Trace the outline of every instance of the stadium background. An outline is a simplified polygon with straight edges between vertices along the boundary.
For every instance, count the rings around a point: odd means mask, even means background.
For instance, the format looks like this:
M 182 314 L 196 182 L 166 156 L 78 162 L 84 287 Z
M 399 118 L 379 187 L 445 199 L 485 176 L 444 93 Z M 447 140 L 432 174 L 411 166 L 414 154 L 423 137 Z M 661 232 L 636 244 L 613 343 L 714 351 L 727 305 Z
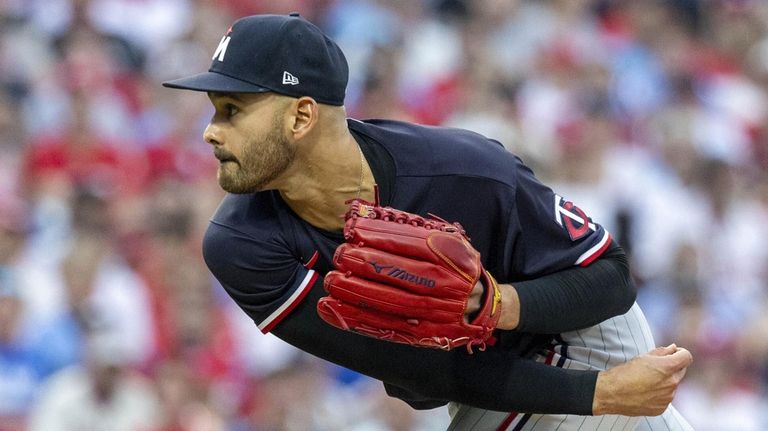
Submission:
M 204 94 L 164 90 L 159 82 L 206 69 L 218 40 L 236 16 L 299 11 L 334 37 L 349 56 L 351 77 L 346 106 L 351 117 L 384 117 L 474 129 L 502 141 L 534 168 L 538 176 L 611 230 L 630 253 L 640 298 L 660 345 L 675 341 L 691 350 L 696 360 L 674 402 L 699 431 L 767 430 L 768 346 L 768 127 L 768 2 L 757 0 L 540 0 L 303 1 L 213 0 L 1 0 L 0 5 L 0 430 L 57 430 L 88 416 L 93 430 L 293 430 L 408 431 L 440 429 L 448 422 L 445 409 L 416 413 L 398 401 L 387 399 L 379 383 L 308 357 L 259 332 L 224 296 L 201 262 L 199 242 L 207 220 L 222 195 L 215 182 L 215 161 L 200 135 L 211 112 Z

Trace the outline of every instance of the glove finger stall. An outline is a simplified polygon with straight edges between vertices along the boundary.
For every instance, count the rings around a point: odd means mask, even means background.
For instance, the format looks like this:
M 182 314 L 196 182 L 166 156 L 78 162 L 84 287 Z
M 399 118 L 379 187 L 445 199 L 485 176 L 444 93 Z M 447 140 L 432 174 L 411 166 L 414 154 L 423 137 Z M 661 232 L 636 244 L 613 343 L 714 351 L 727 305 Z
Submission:
M 345 235 L 348 243 L 364 245 L 391 253 L 416 259 L 429 261 L 437 263 L 435 254 L 425 245 L 427 236 L 438 233 L 445 235 L 461 236 L 457 233 L 448 233 L 422 228 L 417 228 L 413 226 L 385 220 L 359 218 L 350 220 L 348 225 L 345 229 Z
M 318 304 L 318 314 L 328 323 L 341 329 L 353 331 L 360 334 L 389 341 L 425 347 L 449 349 L 466 343 L 482 334 L 482 330 L 473 331 L 465 325 L 454 323 L 440 323 L 424 320 L 417 321 L 383 313 L 377 312 L 373 313 L 364 308 L 360 308 L 348 303 L 330 298 L 324 298 Z
M 336 272 L 331 272 L 326 275 L 324 286 L 331 297 L 357 306 L 362 309 L 370 309 L 407 318 L 424 319 L 445 323 L 457 321 L 457 316 L 463 315 L 466 305 L 464 298 L 454 299 L 413 294 L 399 289 L 394 289 L 390 286 Z
M 424 295 L 435 296 L 441 296 L 449 298 L 464 299 L 474 286 L 474 282 L 468 280 L 449 266 L 416 260 L 370 248 L 341 244 L 334 255 L 334 263 L 339 271 L 351 273 L 358 277 L 383 283 L 405 290 Z

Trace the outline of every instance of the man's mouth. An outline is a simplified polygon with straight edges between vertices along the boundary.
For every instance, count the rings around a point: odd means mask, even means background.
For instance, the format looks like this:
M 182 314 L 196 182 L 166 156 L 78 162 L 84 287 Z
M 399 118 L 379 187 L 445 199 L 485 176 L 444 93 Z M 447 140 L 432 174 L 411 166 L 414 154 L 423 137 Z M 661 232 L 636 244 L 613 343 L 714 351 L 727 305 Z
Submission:
M 214 151 L 214 157 L 220 161 L 220 163 L 231 162 L 236 162 L 237 160 L 235 157 L 222 151 Z

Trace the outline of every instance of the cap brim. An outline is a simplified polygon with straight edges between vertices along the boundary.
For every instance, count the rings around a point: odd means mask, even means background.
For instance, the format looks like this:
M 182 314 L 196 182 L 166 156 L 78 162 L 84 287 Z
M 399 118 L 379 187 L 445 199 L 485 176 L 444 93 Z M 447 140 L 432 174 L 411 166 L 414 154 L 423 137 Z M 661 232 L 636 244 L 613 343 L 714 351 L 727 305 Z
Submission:
M 187 77 L 164 82 L 163 81 L 162 85 L 169 88 L 208 92 L 245 93 L 255 93 L 268 92 L 272 90 L 244 81 L 214 72 L 204 72 L 199 74 Z

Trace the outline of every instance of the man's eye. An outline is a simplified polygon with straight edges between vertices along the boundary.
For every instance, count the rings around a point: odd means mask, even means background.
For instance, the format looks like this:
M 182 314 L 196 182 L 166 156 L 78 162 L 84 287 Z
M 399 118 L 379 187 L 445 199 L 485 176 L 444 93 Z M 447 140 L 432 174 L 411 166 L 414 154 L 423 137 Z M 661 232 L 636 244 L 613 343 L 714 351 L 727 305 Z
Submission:
M 228 117 L 229 117 L 233 116 L 239 112 L 238 108 L 235 106 L 231 104 L 227 104 L 225 107 L 225 111 Z

